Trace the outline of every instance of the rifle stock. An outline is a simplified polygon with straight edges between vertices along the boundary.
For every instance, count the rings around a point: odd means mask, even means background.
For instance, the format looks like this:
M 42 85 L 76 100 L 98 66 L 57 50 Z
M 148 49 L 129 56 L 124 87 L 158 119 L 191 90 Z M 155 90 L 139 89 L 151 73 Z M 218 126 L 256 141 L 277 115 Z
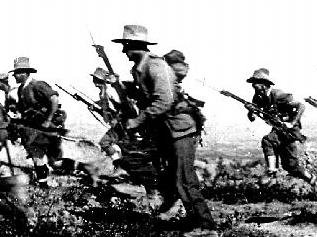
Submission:
M 95 47 L 96 51 L 98 55 L 98 56 L 102 58 L 110 74 L 114 75 L 115 74 L 113 69 L 107 56 L 104 50 L 104 46 L 95 44 L 91 45 L 94 47 Z

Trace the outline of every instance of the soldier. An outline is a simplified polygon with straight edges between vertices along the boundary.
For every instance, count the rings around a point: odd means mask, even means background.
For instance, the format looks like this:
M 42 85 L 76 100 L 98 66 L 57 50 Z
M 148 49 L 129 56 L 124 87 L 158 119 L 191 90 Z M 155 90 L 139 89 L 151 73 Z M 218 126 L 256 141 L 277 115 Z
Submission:
M 279 119 L 281 119 L 288 128 L 298 135 L 298 138 L 303 138 L 303 136 L 300 132 L 302 126 L 300 121 L 305 108 L 303 104 L 294 100 L 292 94 L 286 93 L 279 89 L 271 88 L 274 84 L 269 77 L 269 70 L 263 68 L 254 71 L 253 76 L 246 80 L 248 83 L 252 83 L 255 93 L 252 101 L 255 105 L 264 110 L 272 113 L 272 115 L 278 115 Z M 299 164 L 296 140 L 290 139 L 273 127 L 270 133 L 262 138 L 262 147 L 267 167 L 267 172 L 270 177 L 275 176 L 278 166 L 278 158 L 280 158 L 282 167 L 291 175 L 303 179 L 311 184 L 311 185 L 316 186 L 316 176 L 310 173 L 302 167 Z M 254 111 L 254 105 L 248 103 L 245 107 L 249 110 L 248 117 L 251 122 L 255 120 Z
M 190 113 L 194 119 L 196 123 L 196 131 L 197 139 L 202 146 L 202 141 L 201 134 L 204 129 L 204 124 L 206 119 L 202 112 L 200 108 L 204 107 L 205 102 L 194 98 L 187 93 L 186 93 L 181 84 L 188 73 L 189 69 L 189 65 L 185 62 L 185 58 L 184 54 L 180 51 L 176 50 L 171 50 L 171 51 L 163 56 L 163 57 L 168 64 L 173 70 L 177 79 L 177 83 L 175 86 L 179 99 L 179 101 L 183 102 L 178 104 L 178 110 L 182 109 L 184 113 Z
M 176 200 L 180 197 L 185 207 L 190 225 L 194 232 L 208 232 L 209 236 L 218 236 L 216 230 L 216 225 L 211 215 L 207 205 L 200 192 L 198 179 L 193 167 L 195 156 L 195 135 L 196 129 L 194 119 L 188 114 L 171 112 L 177 101 L 177 97 L 175 85 L 176 79 L 174 72 L 162 58 L 155 55 L 149 51 L 148 46 L 157 43 L 152 43 L 147 40 L 147 29 L 139 25 L 124 25 L 123 38 L 111 40 L 114 42 L 123 44 L 123 48 L 122 52 L 126 54 L 129 60 L 135 62 L 131 72 L 135 82 L 140 87 L 140 98 L 139 103 L 140 113 L 136 118 L 127 120 L 127 128 L 132 129 L 139 127 L 145 123 L 149 124 L 158 146 L 158 150 L 168 163 L 165 174 L 164 180 L 160 180 L 164 189 L 161 190 L 164 198 L 164 202 L 160 208 L 160 212 L 168 211 L 174 204 Z
M 0 151 L 5 144 L 8 138 L 8 130 L 7 132 L 8 122 L 9 122 L 5 107 L 6 100 L 8 91 L 9 91 L 8 76 L 9 75 L 5 73 L 1 73 L 0 76 L 0 90 L 5 92 L 5 99 L 4 104 L 0 104 Z
M 21 121 L 25 127 L 20 128 L 20 132 L 22 143 L 28 154 L 28 158 L 32 158 L 35 167 L 37 179 L 40 187 L 47 188 L 47 179 L 49 172 L 48 167 L 43 159 L 46 154 L 50 167 L 54 167 L 54 161 L 62 157 L 61 138 L 49 132 L 41 132 L 44 131 L 51 131 L 64 126 L 64 122 L 66 118 L 66 114 L 61 110 L 59 108 L 58 93 L 52 89 L 50 85 L 43 81 L 38 81 L 29 76 L 32 72 L 36 74 L 37 70 L 29 66 L 29 58 L 25 57 L 19 57 L 14 60 L 14 69 L 10 71 L 16 79 L 16 83 L 20 84 L 18 90 L 18 102 L 17 109 L 21 116 Z
M 118 123 L 116 115 L 120 112 L 118 108 L 120 103 L 119 97 L 115 98 L 116 94 L 113 88 L 109 86 L 113 79 L 107 71 L 99 67 L 97 67 L 94 73 L 90 74 L 93 78 L 93 82 L 96 87 L 100 90 L 99 94 L 100 100 L 95 103 L 101 107 L 99 108 L 91 108 L 103 116 L 104 121 L 110 124 L 111 128 L 107 131 L 99 142 L 101 149 L 109 156 L 114 160 L 121 158 L 121 149 L 116 143 L 120 140 L 124 138 L 124 131 L 122 127 L 122 124 Z M 113 167 L 114 171 L 111 175 L 113 177 L 118 177 L 127 175 L 126 171 L 120 168 Z M 108 93 L 111 88 L 112 90 L 112 96 Z
M 95 86 L 99 89 L 99 100 L 95 102 L 100 108 L 93 107 L 91 109 L 99 113 L 103 118 L 105 122 L 109 123 L 111 127 L 99 142 L 100 148 L 108 154 L 106 155 L 112 155 L 111 148 L 112 144 L 113 144 L 123 137 L 123 133 L 122 129 L 119 129 L 119 124 L 115 124 L 116 122 L 116 113 L 119 113 L 118 109 L 116 105 L 120 103 L 120 101 L 116 100 L 112 97 L 109 96 L 109 87 L 107 86 L 108 80 L 110 76 L 108 72 L 102 68 L 98 67 L 93 74 L 89 74 L 93 77 L 93 82 Z
M 28 175 L 22 174 L 15 174 L 12 166 L 11 167 L 11 176 L 1 173 L 0 182 L 0 211 L 1 215 L 6 216 L 13 219 L 18 228 L 18 230 L 22 232 L 25 231 L 28 224 L 27 219 L 25 213 L 28 209 L 23 207 L 25 204 L 27 196 L 25 186 L 28 185 L 29 179 Z M 9 162 L 8 165 L 12 165 L 9 150 L 7 142 L 9 135 L 8 129 L 9 121 L 5 107 L 0 102 L 0 151 L 5 145 Z M 5 93 L 5 99 L 4 103 L 5 105 L 8 99 L 8 94 L 10 87 L 8 81 L 8 73 L 0 73 L 0 90 Z M 10 196 L 14 197 L 15 199 L 19 201 L 18 206 L 10 201 Z
M 185 62 L 185 58 L 184 54 L 180 51 L 176 50 L 171 50 L 171 51 L 163 56 L 163 57 L 167 63 L 171 66 L 177 78 L 177 82 L 180 83 L 182 83 L 183 79 L 185 78 L 187 74 L 189 69 L 189 65 Z
M 0 90 L 4 91 L 4 101 L 3 105 L 10 118 L 15 116 L 16 115 L 17 99 L 17 87 L 11 87 L 9 83 L 8 76 L 10 76 L 6 73 L 1 73 L 0 76 Z

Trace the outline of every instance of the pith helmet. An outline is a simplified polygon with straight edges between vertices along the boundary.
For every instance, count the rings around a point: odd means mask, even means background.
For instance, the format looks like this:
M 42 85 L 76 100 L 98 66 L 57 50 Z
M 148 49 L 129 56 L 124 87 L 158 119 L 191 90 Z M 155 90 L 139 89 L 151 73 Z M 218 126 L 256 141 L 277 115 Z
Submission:
M 261 68 L 259 69 L 254 71 L 253 76 L 246 80 L 248 83 L 264 84 L 271 85 L 275 85 L 269 78 L 269 70 L 265 68 Z
M 112 40 L 113 42 L 118 43 L 136 42 L 140 42 L 144 43 L 148 45 L 154 45 L 158 43 L 154 43 L 150 42 L 147 40 L 148 32 L 147 28 L 143 26 L 139 25 L 126 25 L 124 26 L 123 37 L 120 39 L 116 39 Z
M 90 74 L 90 75 L 99 79 L 99 80 L 106 81 L 106 77 L 109 76 L 109 72 L 108 72 L 102 68 L 99 67 L 98 66 L 93 74 Z
M 30 68 L 29 62 L 29 58 L 27 57 L 19 57 L 14 60 L 14 69 L 8 72 L 15 72 L 19 71 L 32 73 L 36 73 L 37 71 L 37 70 L 31 67 Z

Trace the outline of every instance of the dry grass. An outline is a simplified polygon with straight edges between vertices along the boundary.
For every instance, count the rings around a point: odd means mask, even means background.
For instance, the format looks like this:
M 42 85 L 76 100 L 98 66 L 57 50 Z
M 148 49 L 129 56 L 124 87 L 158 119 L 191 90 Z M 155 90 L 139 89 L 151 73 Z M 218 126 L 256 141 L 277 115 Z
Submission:
M 259 183 L 264 175 L 263 161 L 257 150 L 244 143 L 239 148 L 242 153 L 237 154 L 234 150 L 237 144 L 218 144 L 216 153 L 211 147 L 200 148 L 197 152 L 199 171 L 204 193 L 209 205 L 223 235 L 227 237 L 239 236 L 283 236 L 316 236 L 317 230 L 316 223 L 317 215 L 316 196 L 308 185 L 296 179 L 286 176 L 286 173 L 282 173 L 275 182 L 264 184 Z M 85 183 L 81 176 L 63 175 L 57 176 L 53 174 L 50 178 L 50 184 L 54 187 L 49 190 L 44 191 L 33 185 L 26 188 L 27 197 L 23 207 L 27 206 L 27 216 L 29 224 L 29 230 L 19 235 L 24 236 L 147 236 L 182 236 L 182 231 L 169 229 L 156 229 L 156 220 L 153 213 L 153 200 L 146 198 L 144 188 L 130 183 L 111 186 L 108 182 L 100 182 L 98 187 L 93 188 Z M 98 166 L 101 175 L 109 171 L 110 161 L 96 146 L 83 146 L 78 143 L 63 140 L 64 156 L 84 162 L 93 162 Z M 93 125 L 78 123 L 68 127 L 73 131 L 68 135 L 88 139 L 96 144 L 105 131 Z M 0 236 L 10 236 L 18 234 L 18 230 L 12 221 L 12 216 L 6 216 L 0 215 Z M 32 167 L 31 161 L 25 159 L 25 150 L 20 146 L 11 146 L 10 147 L 13 164 Z M 292 213 L 296 214 L 288 219 L 280 220 L 270 223 L 246 223 L 250 217 L 272 216 L 277 218 L 281 217 L 286 213 Z M 309 160 L 311 166 L 316 163 L 316 153 L 310 152 L 303 161 Z M 4 149 L 0 154 L 0 161 L 8 161 Z M 3 166 L 3 173 L 9 174 L 9 170 Z M 164 223 L 165 227 L 170 227 L 170 223 Z M 17 167 L 15 173 L 22 172 Z

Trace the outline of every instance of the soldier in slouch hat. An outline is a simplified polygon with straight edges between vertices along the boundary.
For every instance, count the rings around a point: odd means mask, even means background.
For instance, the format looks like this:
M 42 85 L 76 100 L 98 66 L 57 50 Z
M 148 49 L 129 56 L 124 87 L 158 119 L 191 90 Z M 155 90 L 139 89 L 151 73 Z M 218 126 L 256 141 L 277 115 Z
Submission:
M 46 164 L 43 159 L 46 154 L 50 167 L 54 167 L 54 161 L 62 157 L 61 138 L 48 132 L 40 132 L 43 131 L 49 131 L 58 127 L 63 127 L 66 116 L 65 112 L 59 109 L 58 94 L 47 82 L 33 79 L 29 74 L 34 73 L 38 71 L 29 65 L 29 58 L 25 57 L 19 57 L 14 60 L 14 69 L 10 71 L 18 84 L 19 84 L 18 93 L 18 100 L 17 109 L 21 116 L 21 123 L 26 126 L 19 129 L 23 145 L 28 153 L 28 157 L 33 159 L 37 177 L 40 187 L 47 188 L 47 179 L 49 172 L 48 166 Z
M 200 192 L 198 179 L 193 167 L 195 156 L 195 137 L 196 127 L 194 119 L 188 114 L 182 113 L 174 114 L 170 113 L 171 108 L 177 101 L 177 95 L 175 86 L 177 82 L 175 74 L 163 58 L 152 54 L 147 46 L 156 44 L 147 40 L 147 28 L 139 25 L 125 25 L 122 39 L 114 39 L 113 42 L 122 44 L 123 48 L 122 52 L 126 54 L 129 60 L 135 62 L 131 72 L 133 76 L 135 84 L 140 88 L 140 98 L 139 102 L 140 113 L 136 118 L 127 120 L 127 127 L 133 129 L 142 125 L 148 123 L 155 137 L 153 138 L 156 142 L 160 154 L 167 162 L 167 166 L 165 171 L 161 178 L 161 192 L 164 198 L 164 202 L 159 211 L 162 212 L 168 211 L 174 204 L 177 199 L 181 198 L 186 210 L 192 228 L 200 228 L 209 231 L 209 236 L 218 236 L 216 230 L 216 225 L 211 215 L 207 205 Z
M 255 92 L 252 101 L 252 103 L 269 113 L 281 120 L 287 128 L 299 137 L 304 137 L 301 133 L 302 126 L 301 119 L 305 109 L 304 105 L 294 99 L 292 94 L 283 92 L 282 90 L 273 88 L 274 84 L 269 76 L 269 70 L 264 67 L 254 71 L 253 75 L 245 81 L 252 84 Z M 295 139 L 289 140 L 287 136 L 273 126 L 271 132 L 262 138 L 262 147 L 267 167 L 267 172 L 269 176 L 274 177 L 278 170 L 280 159 L 282 167 L 291 175 L 303 179 L 311 184 L 311 185 L 316 186 L 316 176 L 310 173 L 303 167 L 299 164 L 297 144 L 300 140 L 296 141 Z M 252 104 L 249 104 L 245 106 L 249 110 L 248 117 L 251 122 L 255 120 L 254 112 Z

